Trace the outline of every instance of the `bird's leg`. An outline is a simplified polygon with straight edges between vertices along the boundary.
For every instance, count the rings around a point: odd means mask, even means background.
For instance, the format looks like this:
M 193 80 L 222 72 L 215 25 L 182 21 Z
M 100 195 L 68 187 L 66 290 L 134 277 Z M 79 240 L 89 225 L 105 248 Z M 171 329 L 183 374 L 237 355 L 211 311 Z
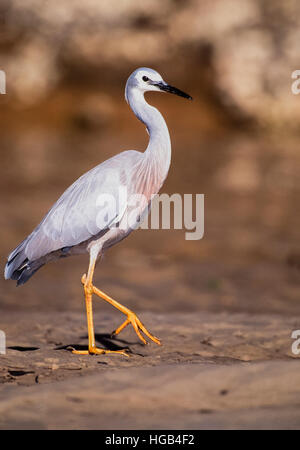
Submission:
M 100 349 L 96 347 L 95 342 L 94 325 L 93 321 L 92 300 L 93 289 L 92 280 L 96 261 L 97 257 L 97 253 L 95 254 L 91 249 L 90 256 L 90 262 L 89 266 L 88 275 L 85 279 L 84 283 L 84 288 L 86 307 L 87 316 L 88 334 L 88 350 L 72 350 L 72 354 L 73 353 L 81 355 L 96 354 L 107 354 L 111 353 L 116 354 L 121 354 L 125 356 L 128 356 L 124 350 L 113 351 L 104 349 Z
M 97 288 L 91 284 L 92 292 L 108 302 L 127 316 L 127 318 L 119 327 L 119 328 L 112 332 L 112 336 L 118 335 L 125 327 L 131 323 L 136 333 L 141 341 L 145 344 L 148 344 L 142 335 L 141 336 L 141 331 L 150 339 L 154 342 L 159 345 L 161 344 L 160 340 L 151 334 L 145 327 L 134 312 L 129 309 L 110 297 L 102 291 Z M 87 282 L 87 278 L 84 274 L 81 280 L 84 286 Z

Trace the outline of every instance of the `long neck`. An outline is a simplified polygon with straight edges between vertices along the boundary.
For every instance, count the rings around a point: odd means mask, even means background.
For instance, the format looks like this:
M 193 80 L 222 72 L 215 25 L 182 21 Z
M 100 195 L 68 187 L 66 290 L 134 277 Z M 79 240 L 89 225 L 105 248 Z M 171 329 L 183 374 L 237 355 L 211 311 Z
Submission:
M 165 120 L 158 110 L 147 103 L 142 92 L 136 89 L 133 89 L 128 92 L 128 102 L 135 115 L 145 124 L 149 135 L 149 142 L 146 150 L 144 156 L 145 163 L 154 168 L 155 171 L 159 177 L 162 184 L 167 175 L 170 166 L 171 158 L 171 145 L 169 133 Z

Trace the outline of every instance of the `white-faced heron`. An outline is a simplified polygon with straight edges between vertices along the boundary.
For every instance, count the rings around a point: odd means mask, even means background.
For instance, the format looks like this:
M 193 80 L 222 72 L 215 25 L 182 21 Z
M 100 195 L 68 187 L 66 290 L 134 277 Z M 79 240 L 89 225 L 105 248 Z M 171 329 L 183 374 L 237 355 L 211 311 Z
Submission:
M 92 293 L 97 295 L 111 304 L 128 317 L 112 335 L 118 335 L 130 322 L 143 343 L 147 343 L 141 333 L 142 332 L 155 343 L 160 344 L 159 339 L 151 335 L 134 313 L 95 287 L 92 282 L 96 262 L 104 251 L 126 237 L 134 230 L 151 207 L 151 199 L 160 189 L 168 173 L 171 156 L 171 145 L 168 129 L 164 119 L 158 110 L 148 104 L 144 98 L 144 93 L 148 91 L 159 91 L 172 93 L 191 100 L 191 97 L 178 89 L 167 84 L 157 72 L 148 68 L 139 68 L 132 73 L 128 79 L 125 90 L 125 98 L 138 119 L 145 124 L 150 137 L 148 147 L 143 153 L 135 150 L 125 151 L 107 160 L 84 174 L 67 189 L 52 207 L 41 222 L 25 240 L 9 255 L 5 270 L 5 278 L 17 280 L 17 285 L 23 284 L 41 267 L 48 262 L 63 257 L 88 252 L 90 257 L 88 272 L 82 276 L 86 304 L 88 331 L 88 351 L 72 350 L 79 355 L 115 353 L 127 354 L 124 350 L 114 351 L 97 348 L 95 342 L 92 307 Z M 139 202 L 134 205 L 127 200 L 132 196 L 138 196 Z M 127 196 L 118 195 L 121 187 L 127 187 Z M 129 223 L 128 218 L 134 210 L 135 218 Z

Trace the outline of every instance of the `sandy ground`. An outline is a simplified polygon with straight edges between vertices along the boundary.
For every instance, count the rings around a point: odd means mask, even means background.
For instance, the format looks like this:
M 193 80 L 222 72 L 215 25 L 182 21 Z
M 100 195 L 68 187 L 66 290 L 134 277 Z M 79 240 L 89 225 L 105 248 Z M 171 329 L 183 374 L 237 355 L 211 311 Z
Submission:
M 119 339 L 110 339 L 108 332 L 115 328 L 119 319 L 117 314 L 109 313 L 102 314 L 97 311 L 95 321 L 98 345 L 110 349 L 128 348 L 131 356 L 127 358 L 117 355 L 93 356 L 89 357 L 73 355 L 67 347 L 84 348 L 87 343 L 84 315 L 76 312 L 18 313 L 3 313 L 0 324 L 7 334 L 7 354 L 0 356 L 1 371 L 0 404 L 0 429 L 30 428 L 67 428 L 128 429 L 166 428 L 170 429 L 227 428 L 300 428 L 300 403 L 299 362 L 291 351 L 291 331 L 300 327 L 300 323 L 295 318 L 276 315 L 259 315 L 200 312 L 190 313 L 153 314 L 142 312 L 140 316 L 150 331 L 162 339 L 163 346 L 152 344 L 145 346 L 140 343 L 132 329 L 125 329 Z

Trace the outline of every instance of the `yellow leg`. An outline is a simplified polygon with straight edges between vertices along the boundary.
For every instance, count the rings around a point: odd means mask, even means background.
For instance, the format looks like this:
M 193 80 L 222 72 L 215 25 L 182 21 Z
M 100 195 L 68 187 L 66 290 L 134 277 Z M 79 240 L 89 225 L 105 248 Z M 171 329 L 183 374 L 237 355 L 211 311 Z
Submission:
M 134 312 L 133 312 L 110 297 L 106 294 L 91 284 L 90 285 L 92 292 L 111 304 L 127 316 L 127 319 L 121 324 L 119 328 L 115 330 L 112 334 L 114 336 L 119 334 L 127 325 L 131 323 L 136 333 L 141 341 L 145 344 L 148 344 L 141 334 L 140 330 L 150 339 L 154 342 L 159 345 L 161 344 L 160 340 L 151 334 L 145 327 Z M 84 274 L 81 280 L 85 287 L 88 278 Z
M 88 278 L 85 277 L 84 288 L 85 297 L 86 305 L 87 318 L 88 332 L 88 350 L 80 351 L 82 350 L 72 350 L 72 353 L 81 355 L 96 354 L 121 354 L 128 357 L 128 354 L 123 350 L 114 351 L 102 349 L 97 348 L 95 344 L 94 326 L 93 322 L 92 299 L 93 290 L 92 281 L 93 276 L 97 255 L 97 254 L 93 255 L 91 251 L 90 258 L 90 263 L 88 273 Z

